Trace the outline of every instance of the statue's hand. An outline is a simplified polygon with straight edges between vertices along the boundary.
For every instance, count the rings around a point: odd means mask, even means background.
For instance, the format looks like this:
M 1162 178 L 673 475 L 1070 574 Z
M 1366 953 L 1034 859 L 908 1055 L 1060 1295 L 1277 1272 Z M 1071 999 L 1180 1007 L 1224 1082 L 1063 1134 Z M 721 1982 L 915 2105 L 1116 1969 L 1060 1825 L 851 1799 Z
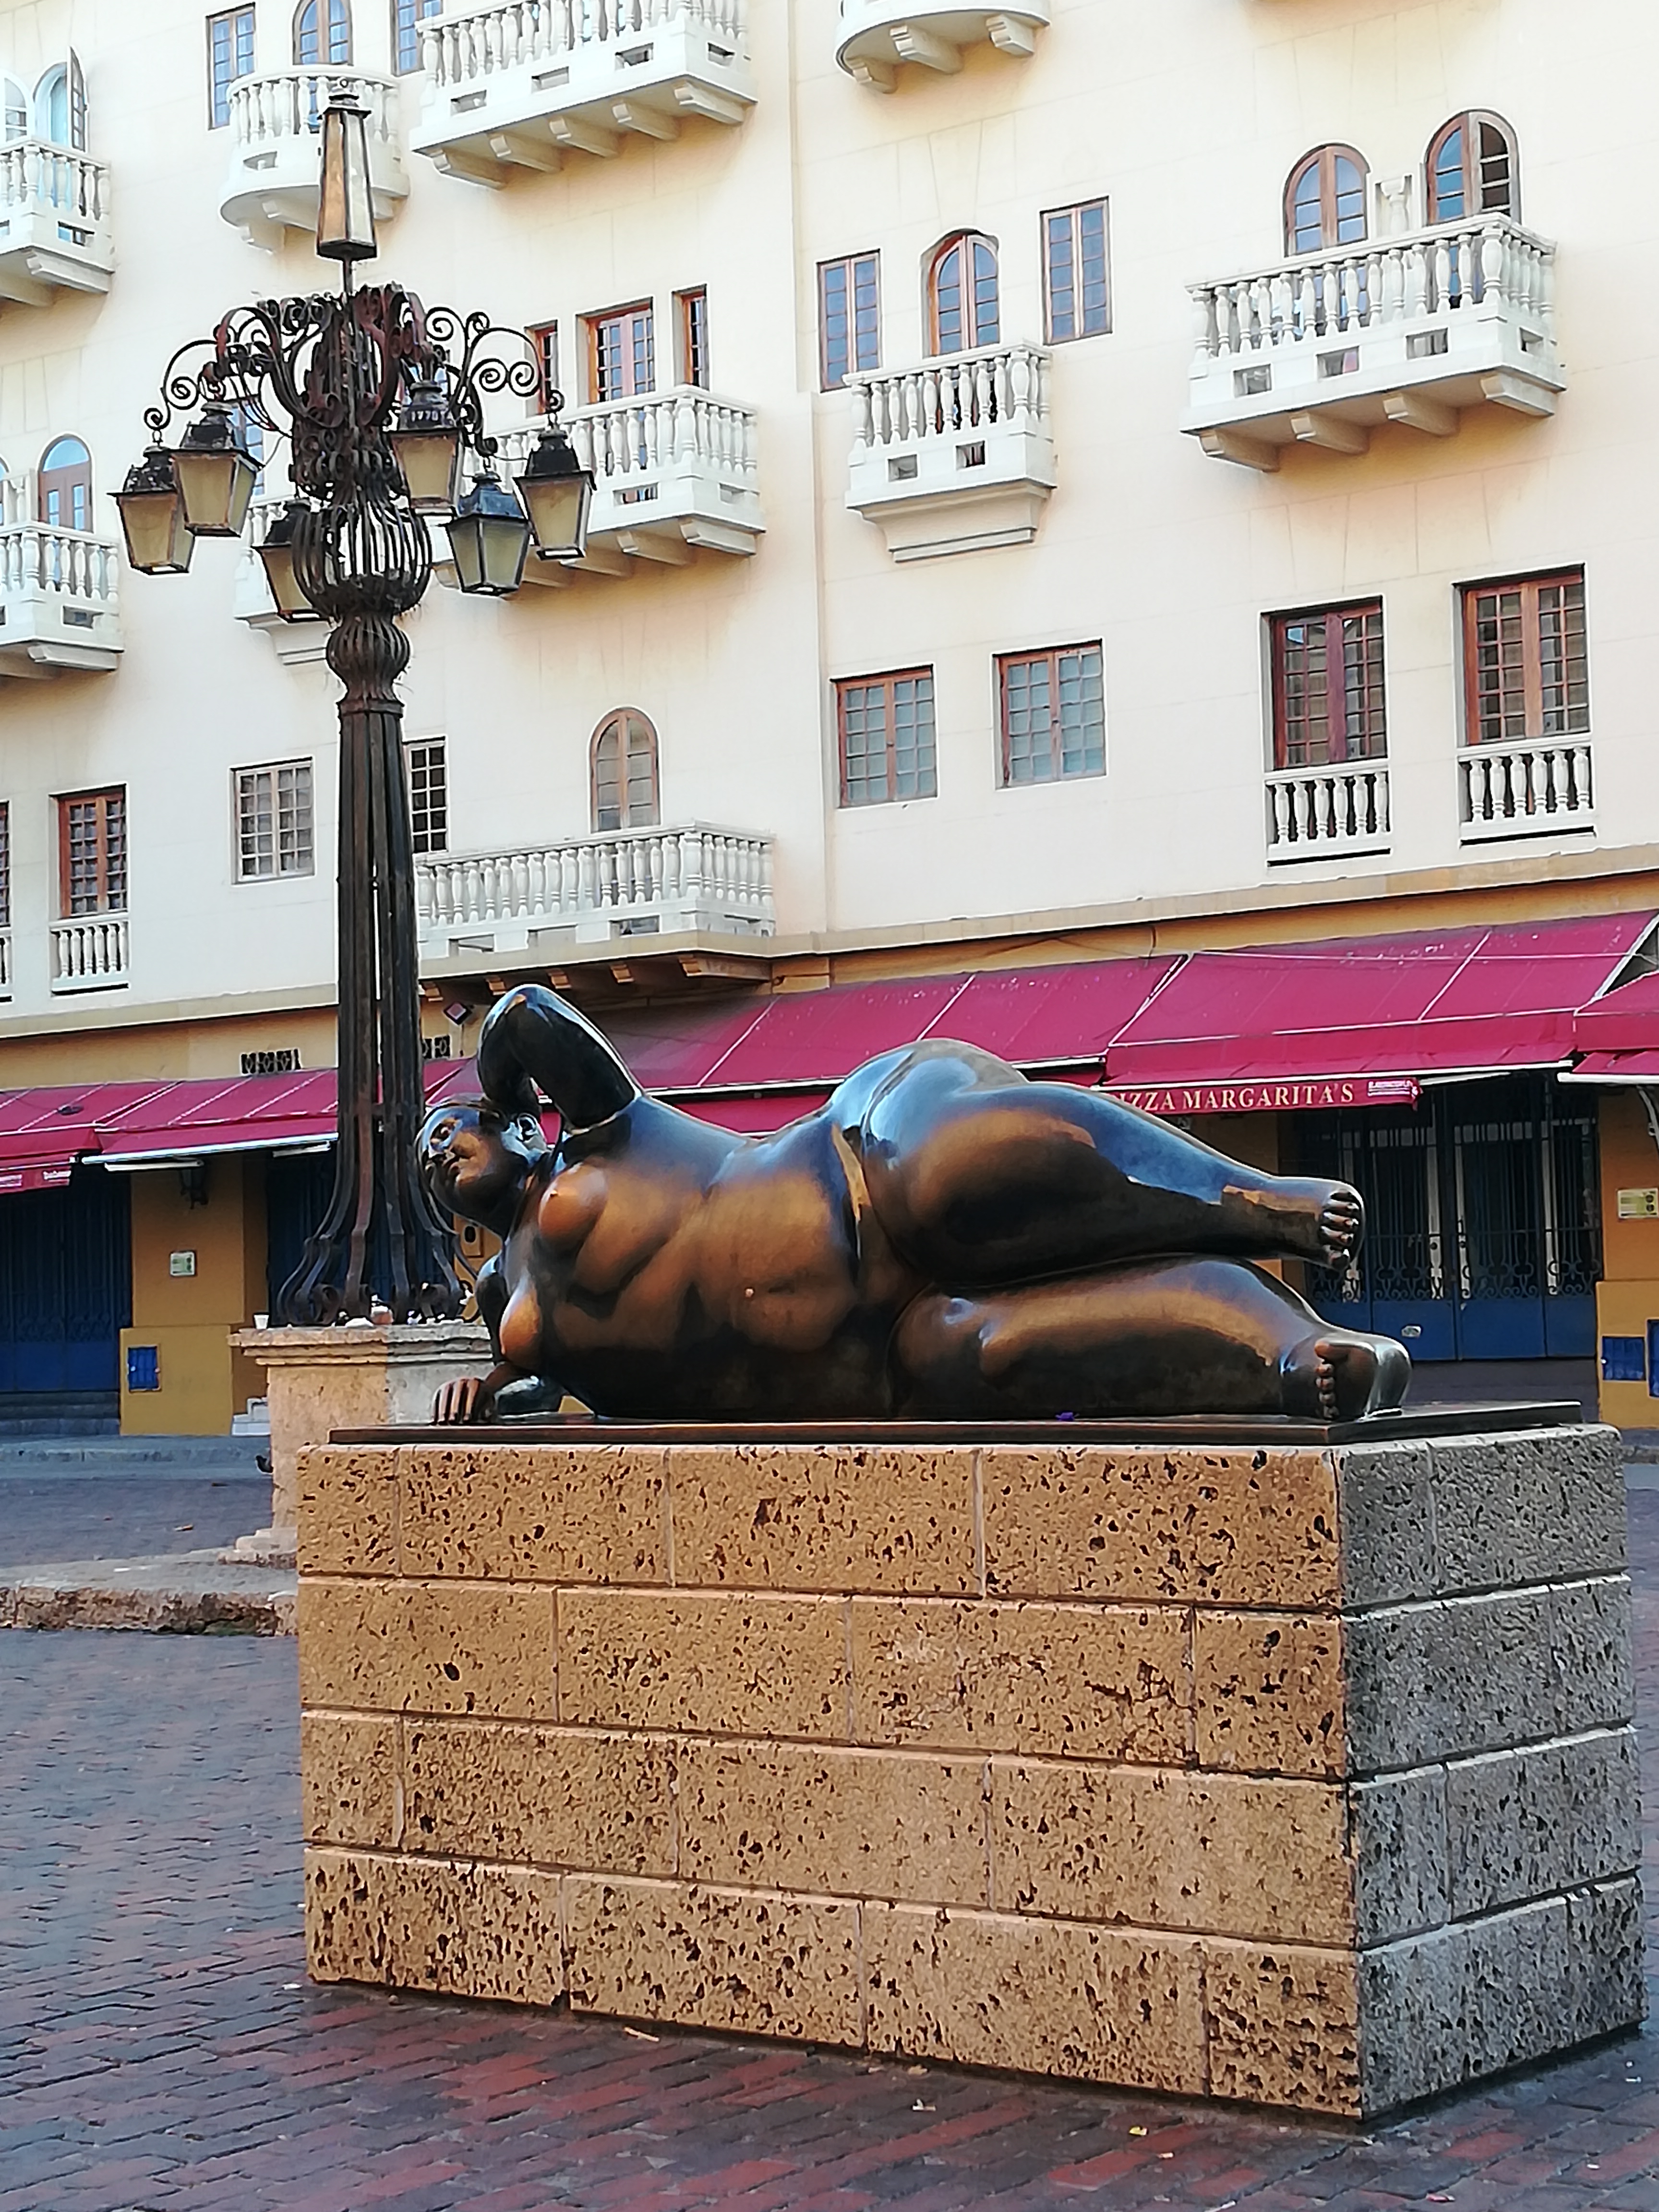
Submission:
M 439 1389 L 434 1400 L 432 1421 L 437 1425 L 465 1425 L 487 1422 L 494 1417 L 495 1394 L 488 1380 L 475 1376 L 452 1379 Z

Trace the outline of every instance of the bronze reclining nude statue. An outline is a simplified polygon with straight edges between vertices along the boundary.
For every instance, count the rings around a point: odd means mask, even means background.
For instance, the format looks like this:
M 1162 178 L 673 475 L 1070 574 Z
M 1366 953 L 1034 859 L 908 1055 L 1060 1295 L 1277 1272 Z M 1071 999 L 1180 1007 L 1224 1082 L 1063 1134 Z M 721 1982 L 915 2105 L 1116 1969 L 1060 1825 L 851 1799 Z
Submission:
M 1210 1413 L 1350 1420 L 1401 1403 L 1411 1371 L 1407 1353 L 1391 1340 L 1333 1328 L 1255 1261 L 1278 1255 L 1339 1265 L 1358 1248 L 1364 1205 L 1348 1185 L 1258 1173 L 1125 1103 L 1079 1087 L 1035 1081 L 977 1048 L 937 1040 L 882 1055 L 855 1072 L 817 1112 L 762 1139 L 729 1133 L 643 1094 L 599 1031 L 549 989 L 526 985 L 502 997 L 486 1019 L 477 1058 L 483 1101 L 434 1109 L 420 1133 L 421 1164 L 437 1203 L 503 1240 L 477 1286 L 498 1363 L 491 1376 L 445 1386 L 435 1418 L 449 1423 L 555 1409 L 567 1390 L 602 1416 L 659 1420 L 1103 1418 Z M 560 1115 L 560 1138 L 548 1147 L 538 1121 L 539 1090 Z

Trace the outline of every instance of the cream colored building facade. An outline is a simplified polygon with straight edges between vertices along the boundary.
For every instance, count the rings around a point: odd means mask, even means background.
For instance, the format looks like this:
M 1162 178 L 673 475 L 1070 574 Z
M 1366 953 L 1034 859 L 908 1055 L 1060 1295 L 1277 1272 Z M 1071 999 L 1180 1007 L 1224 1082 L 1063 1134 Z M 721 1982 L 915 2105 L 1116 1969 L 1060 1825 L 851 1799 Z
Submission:
M 1659 908 L 1659 784 L 1652 753 L 1654 387 L 1659 349 L 1650 101 L 1659 27 L 1640 0 L 1562 15 L 1545 0 L 1033 0 L 1015 9 L 865 0 L 396 2 L 17 0 L 0 7 L 9 225 L 0 239 L 0 726 L 8 849 L 0 1089 L 238 1074 L 248 1053 L 331 1060 L 334 689 L 314 628 L 277 626 L 246 549 L 203 543 L 185 580 L 137 576 L 115 555 L 117 489 L 169 354 L 240 298 L 328 284 L 308 246 L 317 84 L 352 78 L 373 111 L 383 272 L 505 325 L 556 329 L 557 377 L 599 480 L 589 561 L 493 604 L 435 586 L 409 623 L 408 735 L 445 744 L 445 848 L 419 863 L 429 1029 L 463 1052 L 494 978 L 555 972 L 590 1004 L 660 1006 L 895 975 Z M 848 805 L 848 732 L 899 716 L 896 679 L 921 672 L 924 795 Z M 1470 591 L 1522 581 L 1513 674 L 1549 725 L 1478 727 Z M 656 794 L 641 837 L 595 818 L 594 737 L 620 709 L 654 734 Z M 246 877 L 247 770 L 307 763 L 312 830 Z M 67 801 L 124 793 L 115 896 L 72 915 Z M 877 303 L 826 390 L 827 264 Z M 1315 738 L 1299 681 L 1317 649 L 1334 656 Z M 90 506 L 76 518 L 61 440 L 89 456 Z M 1635 1118 L 1622 1182 L 1659 1182 Z M 246 1249 L 214 1326 L 246 1318 Z M 493 428 L 521 452 L 526 403 L 504 398 Z M 1083 702 L 1030 720 L 1033 682 Z

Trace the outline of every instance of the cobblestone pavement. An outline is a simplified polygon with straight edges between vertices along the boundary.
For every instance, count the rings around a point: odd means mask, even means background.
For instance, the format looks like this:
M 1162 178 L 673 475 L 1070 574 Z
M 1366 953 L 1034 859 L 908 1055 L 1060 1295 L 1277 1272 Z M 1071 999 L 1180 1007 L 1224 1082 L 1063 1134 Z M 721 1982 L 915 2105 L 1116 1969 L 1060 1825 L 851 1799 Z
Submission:
M 249 1467 L 179 1468 L 161 1464 L 54 1465 L 45 1462 L 0 1462 L 0 1571 L 51 1560 L 123 1559 L 226 1546 L 270 1520 L 270 1478 Z
M 0 1636 L 0 2212 L 544 2212 L 544 2208 L 653 2212 L 969 2212 L 1169 2205 L 1182 2212 L 1396 2212 L 1401 2205 L 1448 2204 L 1468 2212 L 1659 2212 L 1659 2034 L 1650 2032 L 1456 2099 L 1370 2136 L 1218 2109 L 763 2045 L 304 1983 L 297 1866 L 294 1646 L 287 1640 L 18 1632 Z M 1659 1711 L 1659 1493 L 1634 1496 L 1641 1692 L 1650 1729 Z M 1649 1757 L 1649 1804 L 1659 1806 L 1659 1759 Z M 1659 1822 L 1650 1818 L 1650 1863 L 1659 1862 Z

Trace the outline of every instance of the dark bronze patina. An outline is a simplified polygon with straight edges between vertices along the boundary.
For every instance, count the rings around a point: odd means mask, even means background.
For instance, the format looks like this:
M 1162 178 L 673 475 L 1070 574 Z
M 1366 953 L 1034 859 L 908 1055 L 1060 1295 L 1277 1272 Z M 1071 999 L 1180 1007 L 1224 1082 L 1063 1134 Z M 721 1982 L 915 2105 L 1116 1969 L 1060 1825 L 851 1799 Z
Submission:
M 1036 1082 L 975 1047 L 934 1040 L 871 1060 L 820 1109 L 769 1138 L 744 1139 L 645 1096 L 599 1030 L 547 988 L 523 986 L 491 1010 L 478 1048 L 482 1102 L 434 1109 L 421 1132 L 420 1165 L 434 1200 L 503 1239 L 478 1288 L 499 1364 L 489 1376 L 447 1386 L 435 1414 L 444 1423 L 553 1413 L 567 1391 L 602 1415 L 645 1422 L 1105 1419 L 1205 1413 L 1346 1423 L 1400 1405 L 1410 1376 L 1408 1355 L 1392 1340 L 1332 1328 L 1257 1261 L 1279 1256 L 1337 1265 L 1358 1248 L 1364 1206 L 1348 1185 L 1267 1175 L 1236 1164 L 1183 1133 L 1096 1091 Z M 538 1092 L 550 1100 L 562 1124 L 555 1146 L 542 1137 Z

